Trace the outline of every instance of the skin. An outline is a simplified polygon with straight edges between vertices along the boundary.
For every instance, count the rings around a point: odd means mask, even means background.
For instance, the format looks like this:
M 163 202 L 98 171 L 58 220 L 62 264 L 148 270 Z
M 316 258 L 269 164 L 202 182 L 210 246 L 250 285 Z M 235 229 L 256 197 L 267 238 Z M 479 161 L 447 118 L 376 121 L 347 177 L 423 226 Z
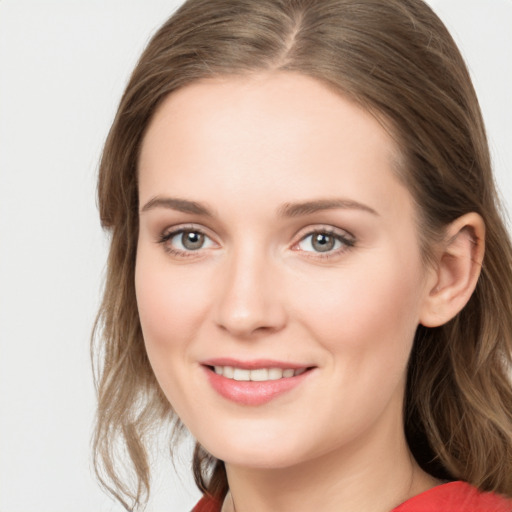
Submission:
M 251 512 L 352 511 L 384 512 L 439 483 L 420 469 L 409 452 L 402 427 L 402 410 L 407 362 L 418 323 L 437 324 L 445 320 L 440 298 L 457 277 L 449 265 L 443 273 L 423 266 L 419 245 L 417 219 L 411 195 L 397 178 L 394 169 L 397 147 L 376 118 L 315 80 L 298 74 L 273 73 L 198 82 L 171 94 L 157 111 L 144 138 L 139 163 L 140 229 L 136 266 L 136 289 L 140 318 L 148 356 L 159 384 L 182 421 L 206 449 L 226 463 L 230 492 L 222 510 Z M 201 362 L 214 357 L 231 357 L 239 360 L 272 359 L 315 367 L 299 386 L 261 406 L 240 405 L 221 396 L 210 386 Z M 280 214 L 284 204 L 342 198 L 344 205 L 289 217 Z M 202 248 L 186 250 L 179 233 L 162 243 L 162 237 L 185 228 L 206 234 Z M 328 231 L 350 241 L 338 241 L 333 249 L 321 254 L 312 243 L 311 233 Z M 177 198 L 205 205 L 212 215 L 180 211 L 154 199 Z M 463 254 L 472 244 L 460 235 L 458 247 Z M 467 222 L 458 223 L 455 234 L 463 232 Z

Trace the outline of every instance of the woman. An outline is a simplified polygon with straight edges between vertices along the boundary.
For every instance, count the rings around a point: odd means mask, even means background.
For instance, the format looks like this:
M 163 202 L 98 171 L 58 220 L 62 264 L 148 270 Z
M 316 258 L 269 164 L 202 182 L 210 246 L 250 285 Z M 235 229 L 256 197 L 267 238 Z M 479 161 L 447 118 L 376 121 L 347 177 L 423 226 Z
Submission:
M 100 218 L 112 237 L 104 299 L 97 326 L 101 363 L 98 370 L 99 409 L 95 440 L 96 464 L 103 483 L 130 510 L 142 506 L 149 490 L 148 437 L 154 425 L 173 420 L 197 438 L 193 473 L 205 496 L 195 511 L 355 510 L 376 512 L 425 510 L 512 511 L 512 247 L 499 212 L 481 114 L 465 65 L 445 27 L 421 0 L 189 0 L 153 37 L 131 77 L 105 147 L 99 178 Z M 135 492 L 122 482 L 113 449 L 121 440 L 128 451 L 138 483 Z

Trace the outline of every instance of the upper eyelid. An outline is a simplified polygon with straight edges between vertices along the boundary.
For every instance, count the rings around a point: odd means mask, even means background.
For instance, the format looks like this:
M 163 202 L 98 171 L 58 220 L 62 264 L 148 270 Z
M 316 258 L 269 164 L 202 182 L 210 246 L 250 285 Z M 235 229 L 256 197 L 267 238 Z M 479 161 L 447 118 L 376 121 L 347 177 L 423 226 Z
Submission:
M 210 238 L 216 238 L 211 234 L 211 230 L 204 227 L 193 224 L 181 224 L 173 226 L 167 227 L 160 231 L 159 237 L 174 235 L 187 231 L 196 232 L 200 233 Z
M 298 231 L 296 235 L 297 242 L 296 243 L 306 237 L 316 233 L 326 233 L 331 235 L 335 235 L 339 236 L 343 238 L 349 238 L 355 240 L 356 237 L 349 231 L 345 229 L 336 227 L 331 225 L 324 225 L 320 224 L 315 226 L 316 225 L 309 226 Z

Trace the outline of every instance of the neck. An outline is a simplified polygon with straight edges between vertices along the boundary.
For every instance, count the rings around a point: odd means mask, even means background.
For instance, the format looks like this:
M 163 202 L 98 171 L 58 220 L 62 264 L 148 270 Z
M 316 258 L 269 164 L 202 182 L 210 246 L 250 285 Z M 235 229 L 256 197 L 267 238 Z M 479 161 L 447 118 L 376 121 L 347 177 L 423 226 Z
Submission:
M 384 421 L 351 444 L 312 459 L 283 468 L 255 468 L 234 466 L 227 463 L 226 468 L 230 490 L 221 512 L 304 512 L 314 510 L 326 512 L 346 512 L 356 510 L 360 512 L 388 512 L 406 500 L 438 484 L 435 479 L 421 470 L 408 449 L 401 423 L 396 421 Z

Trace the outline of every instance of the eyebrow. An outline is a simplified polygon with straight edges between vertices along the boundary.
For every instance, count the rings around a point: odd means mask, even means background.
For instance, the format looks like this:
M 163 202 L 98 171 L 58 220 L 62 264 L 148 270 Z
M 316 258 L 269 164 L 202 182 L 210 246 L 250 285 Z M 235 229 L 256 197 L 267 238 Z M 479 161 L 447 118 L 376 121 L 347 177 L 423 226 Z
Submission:
M 200 215 L 209 217 L 213 217 L 212 212 L 204 205 L 197 202 L 183 199 L 166 197 L 154 197 L 142 207 L 141 212 L 145 212 L 159 207 L 163 208 L 172 209 L 180 212 Z
M 308 215 L 319 211 L 335 209 L 354 209 L 364 211 L 372 214 L 378 216 L 378 213 L 372 208 L 356 201 L 344 199 L 320 199 L 316 200 L 296 203 L 286 203 L 279 207 L 277 211 L 279 217 L 296 217 Z M 187 213 L 210 217 L 214 216 L 211 210 L 205 205 L 197 202 L 184 199 L 167 197 L 154 197 L 145 204 L 141 209 L 141 213 L 157 208 L 165 208 Z
M 286 217 L 296 217 L 311 214 L 322 210 L 341 209 L 354 209 L 364 211 L 372 214 L 378 216 L 378 213 L 372 208 L 356 201 L 344 199 L 321 199 L 317 200 L 297 203 L 286 203 L 278 209 L 279 216 Z

